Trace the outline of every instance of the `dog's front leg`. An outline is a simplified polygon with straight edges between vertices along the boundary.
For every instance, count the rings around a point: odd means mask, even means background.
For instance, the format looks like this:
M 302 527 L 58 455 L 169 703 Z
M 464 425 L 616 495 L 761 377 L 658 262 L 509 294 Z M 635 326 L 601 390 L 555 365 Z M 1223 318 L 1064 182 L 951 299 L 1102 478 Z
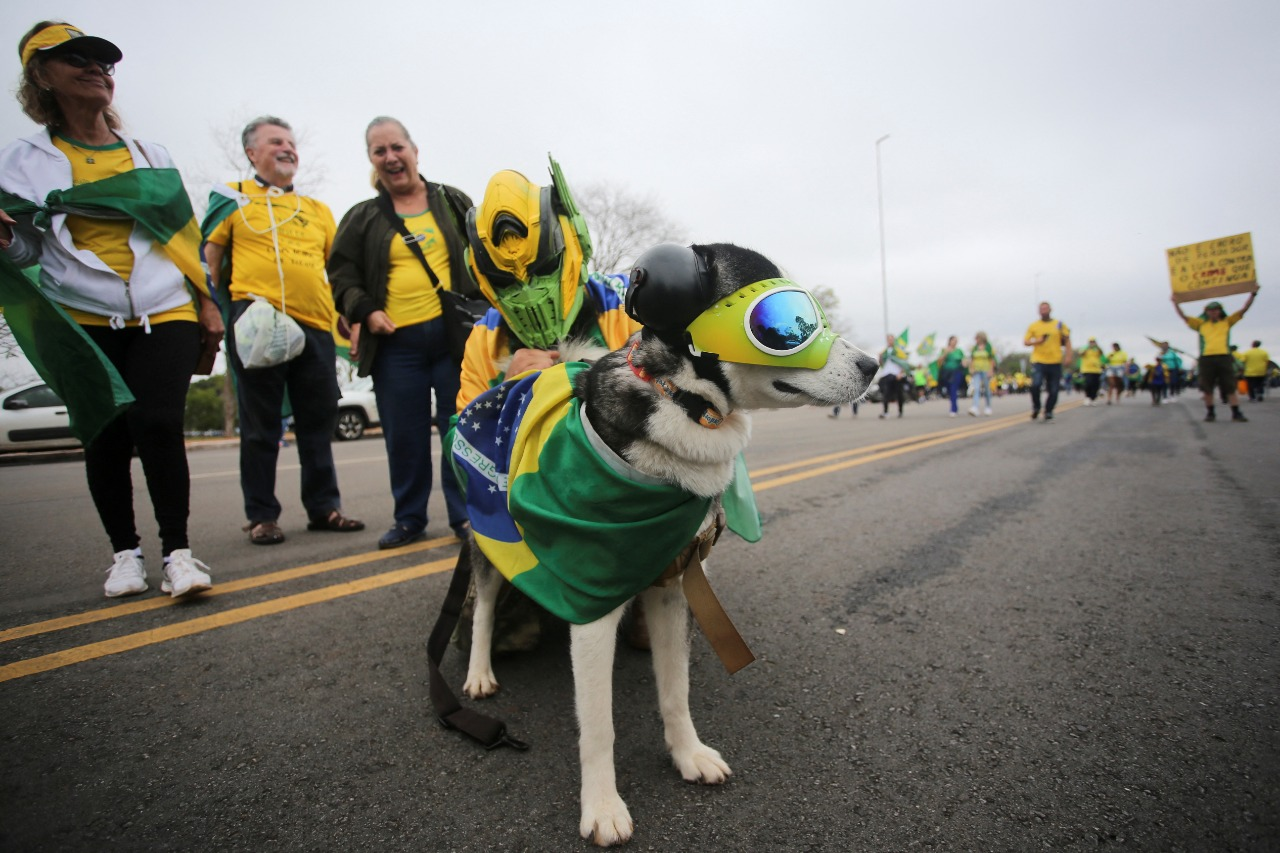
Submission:
M 493 672 L 491 659 L 492 639 L 497 598 L 503 578 L 474 545 L 472 566 L 475 585 L 475 597 L 471 647 L 467 677 L 463 688 L 465 693 L 473 699 L 487 698 L 497 692 L 499 685 Z
M 571 655 L 580 732 L 581 794 L 580 835 L 602 847 L 629 841 L 633 831 L 633 823 L 626 805 L 617 792 L 614 759 L 614 728 L 612 716 L 612 677 L 618 625 L 625 605 L 593 623 L 571 626 Z
M 685 781 L 712 784 L 722 784 L 733 772 L 718 752 L 700 741 L 691 718 L 689 706 L 689 644 L 687 603 L 679 583 L 664 587 L 651 587 L 641 594 L 648 624 L 660 709 L 664 725 L 665 740 L 675 765 Z

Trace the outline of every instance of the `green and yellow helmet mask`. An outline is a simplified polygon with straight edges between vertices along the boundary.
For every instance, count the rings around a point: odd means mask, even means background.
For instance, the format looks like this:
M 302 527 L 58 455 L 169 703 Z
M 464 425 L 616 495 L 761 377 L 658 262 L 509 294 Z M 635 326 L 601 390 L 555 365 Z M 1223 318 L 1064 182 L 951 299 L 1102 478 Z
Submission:
M 539 188 L 516 170 L 499 171 L 490 179 L 480 205 L 471 209 L 467 217 L 467 265 L 482 293 L 501 314 L 513 333 L 526 345 L 543 349 L 553 347 L 565 337 L 583 305 L 587 263 L 591 255 L 591 244 L 585 222 L 573 200 L 558 164 L 551 158 L 552 185 Z

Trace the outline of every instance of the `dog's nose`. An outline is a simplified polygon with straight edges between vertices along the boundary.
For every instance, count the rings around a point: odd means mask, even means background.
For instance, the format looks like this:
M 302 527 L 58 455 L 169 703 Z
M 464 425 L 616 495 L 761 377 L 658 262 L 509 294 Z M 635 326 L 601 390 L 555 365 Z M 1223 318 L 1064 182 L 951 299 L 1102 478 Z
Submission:
M 879 364 L 877 360 L 864 354 L 858 356 L 855 361 L 858 368 L 869 381 L 875 375 L 879 368 Z

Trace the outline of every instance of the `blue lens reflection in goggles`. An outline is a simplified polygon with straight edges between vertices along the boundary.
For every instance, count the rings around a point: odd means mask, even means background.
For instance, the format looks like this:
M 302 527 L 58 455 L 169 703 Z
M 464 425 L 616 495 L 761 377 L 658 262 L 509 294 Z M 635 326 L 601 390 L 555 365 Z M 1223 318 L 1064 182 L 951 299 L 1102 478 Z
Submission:
M 798 289 L 775 289 L 764 293 L 749 309 L 746 319 L 747 330 L 752 341 L 761 350 L 774 355 L 787 355 L 801 350 L 814 339 L 823 326 L 822 320 L 814 303 L 808 293 Z

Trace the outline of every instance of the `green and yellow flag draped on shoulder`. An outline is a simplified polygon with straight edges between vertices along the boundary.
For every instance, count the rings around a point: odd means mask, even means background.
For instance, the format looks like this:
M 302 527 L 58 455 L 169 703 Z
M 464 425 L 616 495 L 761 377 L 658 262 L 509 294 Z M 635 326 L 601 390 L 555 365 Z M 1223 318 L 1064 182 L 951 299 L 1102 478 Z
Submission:
M 135 399 L 113 366 L 63 309 L 51 300 L 35 282 L 5 257 L 0 257 L 0 304 L 17 343 L 42 377 L 67 405 L 72 432 L 87 445 L 117 415 Z M 0 191 L 0 208 L 15 216 L 32 216 L 34 225 L 42 231 L 50 227 L 52 215 L 62 213 L 101 218 L 130 218 L 146 231 L 193 286 L 208 294 L 207 280 L 200 255 L 200 234 L 178 170 L 149 168 L 130 171 L 48 194 L 43 205 Z

